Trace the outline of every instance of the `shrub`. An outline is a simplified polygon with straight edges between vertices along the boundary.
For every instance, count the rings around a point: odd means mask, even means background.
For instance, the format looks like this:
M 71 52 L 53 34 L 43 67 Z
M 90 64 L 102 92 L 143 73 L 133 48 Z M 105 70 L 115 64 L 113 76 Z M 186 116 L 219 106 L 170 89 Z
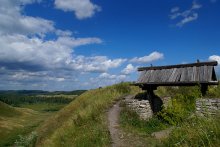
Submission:
M 220 85 L 216 86 L 210 86 L 208 87 L 208 91 L 206 95 L 206 97 L 213 98 L 220 98 Z
M 162 90 L 160 89 L 156 92 L 160 94 L 169 93 L 172 97 L 171 101 L 169 102 L 167 108 L 163 107 L 162 111 L 157 114 L 158 117 L 167 123 L 172 125 L 176 125 L 180 123 L 192 113 L 195 109 L 195 103 L 196 99 L 201 97 L 200 87 L 198 86 L 191 87 L 187 87 L 183 86 L 185 87 L 168 87 L 165 89 L 163 88 Z

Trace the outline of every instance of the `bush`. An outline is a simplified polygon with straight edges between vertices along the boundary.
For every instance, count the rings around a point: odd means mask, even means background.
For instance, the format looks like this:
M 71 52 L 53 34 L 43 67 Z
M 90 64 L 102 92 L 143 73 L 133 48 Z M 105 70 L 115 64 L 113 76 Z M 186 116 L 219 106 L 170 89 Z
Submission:
M 195 109 L 195 102 L 196 98 L 189 98 L 180 94 L 179 94 L 169 102 L 167 107 L 162 109 L 157 115 L 158 117 L 167 123 L 173 125 L 177 125 L 183 121 L 183 119 L 187 118 Z
M 208 91 L 206 95 L 206 97 L 213 98 L 220 98 L 220 85 L 216 86 L 210 86 L 208 87 Z
M 195 102 L 197 98 L 201 97 L 201 94 L 199 86 L 194 86 L 196 87 L 182 87 L 165 89 L 170 92 L 175 92 L 172 94 L 173 96 L 167 107 L 163 107 L 162 111 L 157 114 L 158 117 L 165 122 L 172 125 L 177 125 L 180 123 L 190 115 L 195 109 Z

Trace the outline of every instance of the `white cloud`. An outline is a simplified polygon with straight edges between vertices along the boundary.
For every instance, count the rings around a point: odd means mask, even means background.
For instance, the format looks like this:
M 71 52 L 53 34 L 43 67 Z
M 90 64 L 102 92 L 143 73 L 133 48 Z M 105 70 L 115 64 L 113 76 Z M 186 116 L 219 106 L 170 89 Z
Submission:
M 220 56 L 216 55 L 213 55 L 209 57 L 209 60 L 212 61 L 217 61 L 219 66 L 220 66 Z
M 17 63 L 18 67 L 20 62 L 21 63 L 19 68 L 31 68 L 33 69 L 37 67 L 44 69 L 45 68 L 70 68 L 73 59 L 72 58 L 73 48 L 79 46 L 96 43 L 101 43 L 101 39 L 97 38 L 77 38 L 77 39 L 70 37 L 60 37 L 59 36 L 57 40 L 53 40 L 45 41 L 37 37 L 34 37 L 30 38 L 24 35 L 20 35 L 16 34 L 18 35 L 10 35 L 0 36 L 0 49 L 1 47 L 0 54 L 0 65 L 4 64 L 10 68 L 11 64 Z
M 2 0 L 0 3 L 0 34 L 17 34 L 15 33 L 24 34 L 36 34 L 41 35 L 47 32 L 55 31 L 54 30 L 54 24 L 52 21 L 37 17 L 26 16 L 21 14 L 22 13 L 22 9 L 21 5 L 32 4 L 30 3 L 37 2 L 34 0 Z
M 173 7 L 170 12 L 173 13 L 179 11 L 179 7 Z
M 65 30 L 65 31 L 57 29 L 55 32 L 57 36 L 72 36 L 72 32 L 68 30 Z
M 120 58 L 118 59 L 109 59 L 105 56 L 98 56 L 88 57 L 82 56 L 78 56 L 72 60 L 72 65 L 74 69 L 81 70 L 87 72 L 107 72 L 108 70 L 108 69 L 120 67 L 119 66 L 127 60 L 125 59 Z
M 107 73 L 103 73 L 99 75 L 99 78 L 112 79 L 114 79 L 118 76 L 116 75 L 111 75 Z
M 108 85 L 124 81 L 128 75 L 122 74 L 110 74 L 108 73 L 110 69 L 117 68 L 127 61 L 127 59 L 120 58 L 112 59 L 106 56 L 82 56 L 74 53 L 75 48 L 83 45 L 98 44 L 102 43 L 101 39 L 96 37 L 78 38 L 73 37 L 72 31 L 66 30 L 61 30 L 55 27 L 55 22 L 43 18 L 27 16 L 24 12 L 23 13 L 25 5 L 42 1 L 40 0 L 1 0 L 0 3 L 0 76 L 0 89 L 32 89 L 55 90 L 68 90 L 85 88 L 82 84 L 84 80 L 88 82 L 89 88 L 93 88 L 98 85 Z M 89 1 L 82 1 L 77 1 L 82 4 L 84 2 L 91 6 L 79 6 L 80 9 L 73 10 L 78 18 L 82 19 L 85 18 L 90 17 L 98 10 L 98 6 L 94 5 Z M 131 67 L 127 65 L 127 71 L 124 72 L 128 74 Z M 84 8 L 88 10 L 89 12 L 84 13 Z M 94 75 L 98 75 L 94 78 L 90 78 Z M 51 39 L 50 40 L 51 36 L 56 36 Z
M 121 72 L 123 74 L 128 75 L 136 71 L 136 66 L 135 68 L 132 64 L 128 64 Z
M 147 63 L 162 59 L 164 58 L 164 57 L 163 53 L 160 53 L 156 51 L 154 52 L 153 52 L 150 54 L 146 56 L 140 57 L 136 57 L 130 60 L 130 62 L 139 63 Z
M 193 1 L 191 8 L 181 12 L 179 11 L 179 7 L 175 7 L 171 9 L 170 19 L 173 20 L 177 19 L 178 18 L 179 18 L 177 24 L 176 22 L 176 26 L 181 27 L 187 23 L 194 21 L 198 19 L 198 15 L 197 10 L 201 8 L 203 6 L 195 1 Z
M 122 82 L 126 80 L 127 76 L 122 74 L 117 75 L 117 74 L 101 73 L 98 77 L 92 78 L 89 79 L 89 84 L 87 81 L 86 84 L 94 85 L 96 87 L 100 87 L 114 84 Z
M 196 13 L 191 14 L 193 15 L 183 18 L 178 24 L 177 22 L 177 26 L 181 27 L 182 26 L 187 23 L 195 20 L 198 18 L 198 14 Z
M 216 68 L 216 72 L 219 78 L 220 78 L 220 56 L 218 55 L 211 55 L 213 56 L 209 56 L 209 60 L 212 61 L 217 61 L 218 63 L 217 67 Z
M 100 11 L 101 9 L 98 5 L 94 4 L 89 0 L 55 0 L 55 4 L 56 8 L 60 9 L 64 11 L 74 11 L 75 15 L 78 19 L 83 19 L 91 17 L 96 13 L 94 12 Z
M 81 88 L 80 84 L 83 78 L 88 78 L 92 74 L 89 72 L 106 72 L 112 68 L 116 68 L 126 61 L 126 59 L 110 59 L 105 56 L 93 56 L 87 57 L 74 54 L 74 49 L 79 46 L 93 44 L 98 44 L 103 43 L 101 39 L 96 37 L 78 38 L 73 37 L 72 31 L 66 30 L 55 29 L 54 22 L 43 18 L 27 16 L 23 11 L 26 5 L 42 1 L 40 0 L 1 0 L 0 3 L 0 66 L 0 89 L 32 89 L 55 90 L 69 90 Z M 89 15 L 98 10 L 95 8 L 92 13 L 81 16 L 78 11 L 76 15 L 80 17 L 90 17 Z M 55 36 L 51 40 L 51 32 Z M 86 76 L 78 80 L 79 76 Z M 49 33 L 50 37 L 46 37 Z M 55 84 L 58 82 L 63 84 Z

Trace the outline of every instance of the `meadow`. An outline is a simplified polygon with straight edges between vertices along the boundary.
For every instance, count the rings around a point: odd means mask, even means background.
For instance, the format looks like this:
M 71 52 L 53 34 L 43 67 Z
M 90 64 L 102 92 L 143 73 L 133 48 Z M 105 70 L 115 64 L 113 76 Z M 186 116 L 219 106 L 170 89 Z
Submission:
M 11 146 L 15 144 L 17 140 L 18 144 L 20 139 L 27 136 L 33 132 L 45 121 L 50 117 L 57 113 L 61 109 L 77 97 L 76 93 L 80 95 L 83 91 L 71 92 L 71 94 L 62 93 L 55 92 L 57 93 L 52 93 L 48 94 L 47 92 L 31 91 L 1 91 L 0 94 L 0 146 Z

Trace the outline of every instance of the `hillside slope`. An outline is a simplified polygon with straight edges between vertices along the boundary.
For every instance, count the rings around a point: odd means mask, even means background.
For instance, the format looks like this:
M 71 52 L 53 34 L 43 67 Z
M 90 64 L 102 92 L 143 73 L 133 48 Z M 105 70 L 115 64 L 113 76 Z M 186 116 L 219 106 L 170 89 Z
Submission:
M 39 136 L 37 141 L 36 146 L 78 146 L 110 146 L 110 136 L 107 125 L 106 118 L 106 111 L 109 107 L 113 105 L 114 102 L 122 96 L 125 95 L 139 92 L 139 88 L 131 86 L 127 83 L 123 83 L 115 85 L 104 88 L 92 90 L 86 92 L 77 98 L 54 116 L 47 120 L 45 124 L 38 130 L 38 136 Z
M 17 115 L 21 115 L 21 112 L 17 109 L 11 106 L 0 101 L 0 117 L 11 117 Z
M 25 134 L 29 132 L 34 127 L 40 122 L 38 121 L 43 121 L 38 119 L 39 113 L 33 110 L 25 108 L 21 108 L 13 107 L 4 103 L 0 101 L 0 142 L 0 146 L 8 146 L 12 145 L 14 141 L 15 141 L 19 134 Z M 41 119 L 45 119 L 45 116 L 44 118 Z

